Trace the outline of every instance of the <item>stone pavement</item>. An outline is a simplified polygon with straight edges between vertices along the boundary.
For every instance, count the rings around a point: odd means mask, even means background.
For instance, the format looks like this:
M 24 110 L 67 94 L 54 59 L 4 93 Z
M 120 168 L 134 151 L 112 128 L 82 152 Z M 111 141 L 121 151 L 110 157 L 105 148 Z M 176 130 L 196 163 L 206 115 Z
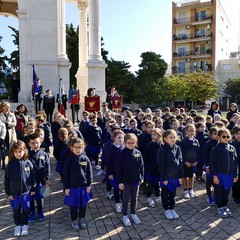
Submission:
M 134 225 L 130 227 L 124 227 L 121 221 L 122 216 L 114 211 L 114 200 L 109 200 L 105 198 L 105 184 L 101 183 L 102 177 L 94 177 L 94 182 L 92 188 L 94 197 L 89 204 L 86 218 L 88 225 L 88 229 L 75 232 L 71 229 L 69 213 L 69 208 L 62 203 L 64 197 L 59 177 L 55 172 L 55 160 L 51 158 L 52 168 L 52 192 L 51 196 L 45 199 L 45 211 L 46 219 L 42 222 L 29 223 L 29 235 L 25 237 L 19 237 L 18 239 L 41 240 L 54 239 L 79 239 L 83 240 L 94 239 L 110 239 L 114 240 L 141 239 L 161 239 L 165 240 L 172 239 L 183 239 L 187 240 L 202 239 L 211 239 L 215 240 L 226 239 L 240 239 L 240 207 L 235 206 L 230 199 L 229 206 L 232 211 L 234 216 L 230 218 L 221 219 L 216 213 L 216 206 L 208 206 L 204 189 L 204 184 L 195 183 L 195 187 L 198 198 L 187 200 L 182 199 L 182 189 L 178 189 L 176 201 L 176 211 L 180 214 L 180 219 L 176 220 L 168 220 L 164 218 L 162 204 L 158 204 L 155 208 L 148 207 L 145 196 L 140 192 L 138 208 L 137 212 L 142 222 L 140 225 Z M 0 182 L 0 240 L 5 239 L 17 239 L 13 237 L 13 232 L 14 226 L 11 208 L 5 194 L 3 192 L 3 185 L 4 173 L 1 171 Z

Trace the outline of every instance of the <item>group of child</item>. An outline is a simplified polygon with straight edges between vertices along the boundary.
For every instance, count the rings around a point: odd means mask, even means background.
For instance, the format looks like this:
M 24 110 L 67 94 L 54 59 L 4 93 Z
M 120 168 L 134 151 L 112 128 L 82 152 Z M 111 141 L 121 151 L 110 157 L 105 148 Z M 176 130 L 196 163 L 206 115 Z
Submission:
M 98 170 L 97 177 L 105 173 L 105 179 L 107 192 L 106 197 L 110 198 L 114 197 L 116 212 L 122 213 L 124 226 L 129 226 L 133 223 L 140 225 L 141 221 L 136 214 L 138 194 L 141 185 L 144 189 L 149 206 L 154 207 L 155 203 L 162 203 L 166 219 L 176 219 L 180 217 L 174 209 L 175 203 L 176 189 L 183 185 L 183 197 L 187 199 L 196 197 L 194 190 L 194 174 L 197 182 L 205 182 L 202 171 L 206 171 L 206 184 L 207 200 L 210 205 L 217 205 L 220 217 L 227 217 L 233 215 L 227 205 L 229 192 L 233 188 L 233 199 L 236 204 L 240 204 L 238 173 L 240 162 L 240 129 L 237 125 L 238 121 L 233 125 L 230 133 L 227 122 L 224 118 L 214 122 L 212 118 L 208 116 L 207 121 L 195 111 L 190 111 L 190 116 L 177 108 L 173 114 L 166 108 L 164 114 L 158 108 L 154 115 L 148 110 L 136 109 L 135 116 L 127 109 L 122 115 L 109 111 L 104 114 L 102 112 L 90 113 L 83 111 L 83 117 L 78 130 L 74 129 L 72 122 L 57 112 L 54 116 L 54 122 L 50 125 L 46 120 L 46 115 L 42 112 L 34 119 L 30 120 L 24 130 L 22 139 L 14 143 L 9 153 L 9 162 L 6 168 L 4 186 L 14 212 L 13 216 L 15 224 L 14 236 L 28 235 L 28 222 L 34 222 L 36 218 L 40 221 L 44 220 L 42 188 L 50 185 L 50 169 L 49 146 L 53 145 L 53 154 L 57 161 L 56 170 L 60 174 L 65 195 L 64 203 L 70 207 L 70 213 L 73 230 L 85 229 L 87 225 L 85 218 L 88 201 L 92 198 L 91 186 L 93 181 L 93 175 L 92 164 Z M 128 215 L 128 204 L 130 200 L 130 219 Z M 36 199 L 37 215 L 35 215 L 35 206 L 34 201 Z M 152 197 L 153 191 L 156 196 L 156 201 Z M 99 167 L 99 160 L 100 156 L 102 161 Z M 50 139 L 50 131 L 52 135 L 52 143 Z M 230 141 L 233 135 L 234 140 Z

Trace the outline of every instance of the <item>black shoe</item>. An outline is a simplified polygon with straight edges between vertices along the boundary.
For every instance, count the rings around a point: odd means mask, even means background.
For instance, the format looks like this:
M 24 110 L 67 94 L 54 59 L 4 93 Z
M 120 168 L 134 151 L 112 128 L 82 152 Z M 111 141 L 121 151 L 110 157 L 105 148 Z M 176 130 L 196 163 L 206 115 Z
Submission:
M 239 206 L 240 204 L 240 200 L 238 199 L 233 199 L 233 201 L 232 199 L 233 203 Z

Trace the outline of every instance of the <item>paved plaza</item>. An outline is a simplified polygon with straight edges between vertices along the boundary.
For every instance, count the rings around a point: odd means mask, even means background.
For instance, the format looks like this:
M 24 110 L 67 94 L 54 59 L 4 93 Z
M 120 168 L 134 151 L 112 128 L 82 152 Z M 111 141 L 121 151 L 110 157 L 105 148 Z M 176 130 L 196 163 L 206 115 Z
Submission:
M 146 198 L 140 190 L 138 209 L 137 213 L 142 221 L 141 225 L 134 225 L 130 227 L 124 227 L 121 221 L 122 215 L 115 212 L 115 205 L 114 200 L 109 200 L 105 198 L 106 186 L 101 182 L 103 178 L 94 176 L 94 182 L 92 186 L 92 191 L 94 196 L 89 205 L 86 218 L 88 225 L 88 229 L 77 232 L 72 230 L 70 223 L 69 208 L 63 204 L 64 195 L 58 174 L 54 171 L 55 167 L 55 160 L 51 158 L 52 172 L 52 193 L 49 197 L 45 199 L 45 211 L 46 219 L 42 222 L 29 223 L 29 235 L 25 237 L 20 237 L 19 239 L 39 240 L 56 239 L 79 239 L 83 240 L 94 239 L 109 239 L 113 240 L 142 239 L 161 239 L 165 240 L 172 239 L 183 239 L 187 240 L 200 239 L 212 239 L 216 240 L 225 239 L 240 239 L 240 208 L 233 204 L 231 200 L 229 205 L 234 217 L 222 219 L 217 215 L 215 206 L 208 206 L 203 183 L 195 185 L 198 198 L 187 200 L 182 199 L 182 189 L 179 189 L 176 200 L 176 209 L 180 216 L 179 220 L 168 220 L 164 218 L 162 205 L 158 204 L 155 208 L 148 207 Z M 0 183 L 0 239 L 18 239 L 13 237 L 13 232 L 14 226 L 11 208 L 5 194 L 3 192 L 3 188 L 4 172 L 1 172 Z M 97 175 L 95 169 L 93 174 Z

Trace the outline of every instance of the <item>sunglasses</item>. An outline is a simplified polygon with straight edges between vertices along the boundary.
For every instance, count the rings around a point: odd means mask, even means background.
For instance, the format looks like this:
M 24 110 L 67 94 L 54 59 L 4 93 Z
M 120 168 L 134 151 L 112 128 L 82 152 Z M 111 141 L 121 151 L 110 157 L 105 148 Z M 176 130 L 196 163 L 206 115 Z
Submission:
M 226 138 L 229 139 L 231 137 L 229 136 L 224 135 L 222 136 L 221 137 L 221 138 L 226 139 Z

